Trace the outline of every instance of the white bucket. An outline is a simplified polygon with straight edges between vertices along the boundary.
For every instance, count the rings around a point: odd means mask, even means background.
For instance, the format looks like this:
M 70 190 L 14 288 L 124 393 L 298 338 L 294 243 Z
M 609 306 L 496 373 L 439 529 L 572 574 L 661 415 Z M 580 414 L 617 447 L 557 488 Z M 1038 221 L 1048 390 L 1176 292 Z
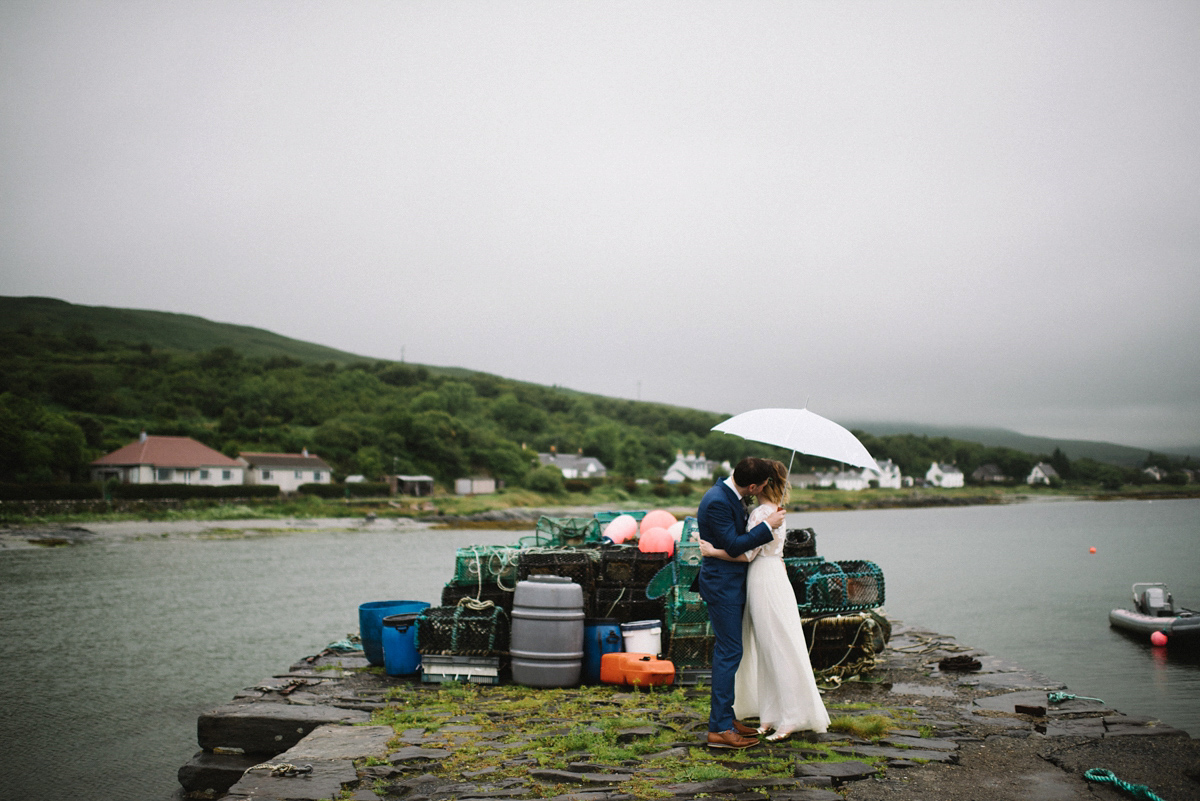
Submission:
M 628 653 L 647 653 L 657 655 L 661 653 L 661 620 L 645 620 L 620 624 L 624 645 L 624 650 Z

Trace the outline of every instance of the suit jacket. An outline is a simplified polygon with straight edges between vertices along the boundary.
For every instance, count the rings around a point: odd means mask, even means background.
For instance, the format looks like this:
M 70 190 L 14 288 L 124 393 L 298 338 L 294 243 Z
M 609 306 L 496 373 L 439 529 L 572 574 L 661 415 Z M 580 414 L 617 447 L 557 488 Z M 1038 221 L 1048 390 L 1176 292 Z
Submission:
M 772 541 L 773 535 L 768 523 L 763 522 L 746 532 L 748 514 L 739 496 L 721 479 L 703 495 L 697 514 L 698 531 L 700 538 L 736 557 L 747 551 Z M 745 604 L 747 562 L 732 562 L 715 558 L 704 558 L 695 585 L 705 602 Z

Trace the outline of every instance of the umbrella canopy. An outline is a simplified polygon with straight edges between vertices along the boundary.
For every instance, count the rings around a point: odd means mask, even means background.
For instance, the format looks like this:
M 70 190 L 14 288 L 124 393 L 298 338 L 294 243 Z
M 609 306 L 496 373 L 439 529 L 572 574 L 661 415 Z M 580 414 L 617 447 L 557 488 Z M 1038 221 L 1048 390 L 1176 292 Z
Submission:
M 804 409 L 770 408 L 749 411 L 735 416 L 713 427 L 712 430 L 735 435 L 746 439 L 773 445 L 809 455 L 821 457 L 880 472 L 877 464 L 863 445 L 849 430 L 834 422 Z

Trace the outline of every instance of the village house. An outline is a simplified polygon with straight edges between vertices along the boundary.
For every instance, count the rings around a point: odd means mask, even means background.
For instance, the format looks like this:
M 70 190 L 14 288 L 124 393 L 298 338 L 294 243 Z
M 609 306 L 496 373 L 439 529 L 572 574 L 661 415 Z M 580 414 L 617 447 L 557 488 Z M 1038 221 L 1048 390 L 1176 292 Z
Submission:
M 597 458 L 584 456 L 580 453 L 576 455 L 552 453 L 539 453 L 538 458 L 541 465 L 553 465 L 559 468 L 564 478 L 571 479 L 604 478 L 607 473 L 607 469 Z
M 1029 485 L 1039 484 L 1048 485 L 1054 480 L 1058 480 L 1059 476 L 1055 469 L 1049 464 L 1044 462 L 1040 462 L 1033 467 L 1025 482 Z
M 1151 465 L 1142 470 L 1142 473 L 1152 480 L 1158 482 L 1162 481 L 1167 477 L 1167 472 L 1156 466 Z
M 960 488 L 964 486 L 964 475 L 955 464 L 940 463 L 933 462 L 925 477 L 927 484 L 938 487 L 947 488 Z
M 332 482 L 332 468 L 320 458 L 311 454 L 305 449 L 299 454 L 259 452 L 240 452 L 238 461 L 246 467 L 245 483 L 253 485 L 277 485 L 282 493 L 295 493 L 301 485 L 309 483 L 327 484 Z
M 1001 483 L 1009 481 L 1009 479 L 996 464 L 989 463 L 980 466 L 973 471 L 971 475 L 972 480 L 978 483 Z
M 870 480 L 874 480 L 878 482 L 878 488 L 884 488 L 901 489 L 903 482 L 903 478 L 899 467 L 894 464 L 891 459 L 881 461 L 875 460 L 880 470 L 878 476 L 871 476 Z
M 173 436 L 149 436 L 143 430 L 138 440 L 91 462 L 91 480 L 100 483 L 114 479 L 126 484 L 181 484 L 215 486 L 244 484 L 244 465 L 189 437 Z
M 707 483 L 712 481 L 717 462 L 707 459 L 703 453 L 698 456 L 690 450 L 685 457 L 683 451 L 678 451 L 675 461 L 668 468 L 663 476 L 664 483 L 679 483 L 683 481 L 691 481 Z M 727 461 L 720 465 L 727 473 L 731 473 L 732 469 Z

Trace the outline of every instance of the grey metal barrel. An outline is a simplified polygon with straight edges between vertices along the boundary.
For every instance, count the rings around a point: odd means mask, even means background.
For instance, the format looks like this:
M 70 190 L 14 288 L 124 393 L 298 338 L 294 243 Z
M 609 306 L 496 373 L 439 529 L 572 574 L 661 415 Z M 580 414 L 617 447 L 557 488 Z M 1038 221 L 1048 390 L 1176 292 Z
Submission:
M 564 576 L 536 575 L 517 583 L 513 601 L 510 647 L 512 676 L 514 682 L 531 687 L 566 687 L 579 685 L 584 654 L 584 608 L 582 587 Z

